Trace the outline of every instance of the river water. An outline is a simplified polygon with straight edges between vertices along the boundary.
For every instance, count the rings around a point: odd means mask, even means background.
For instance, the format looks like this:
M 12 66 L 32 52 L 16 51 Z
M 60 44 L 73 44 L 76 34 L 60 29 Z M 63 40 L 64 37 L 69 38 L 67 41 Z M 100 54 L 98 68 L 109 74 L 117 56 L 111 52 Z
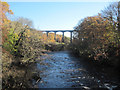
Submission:
M 51 52 L 47 54 L 49 55 L 43 56 L 41 58 L 42 60 L 37 63 L 37 69 L 39 70 L 41 79 L 37 84 L 38 87 L 41 88 L 81 88 L 87 90 L 87 89 L 96 88 L 105 88 L 109 90 L 112 90 L 114 88 L 118 88 L 120 86 L 119 81 L 119 77 L 115 77 L 105 74 L 107 73 L 100 72 L 95 68 L 92 66 L 88 64 L 84 63 L 84 60 L 73 56 L 67 51 L 60 51 L 58 52 Z

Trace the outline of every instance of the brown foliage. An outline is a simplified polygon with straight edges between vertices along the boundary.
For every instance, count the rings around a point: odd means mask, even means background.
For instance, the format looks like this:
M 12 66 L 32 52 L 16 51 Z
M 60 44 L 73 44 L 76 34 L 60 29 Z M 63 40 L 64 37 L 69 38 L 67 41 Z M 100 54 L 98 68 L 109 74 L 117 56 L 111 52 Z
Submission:
M 12 10 L 9 9 L 9 4 L 6 2 L 1 2 L 0 0 L 0 5 L 2 9 L 1 8 L 1 13 L 0 17 L 1 15 L 0 19 L 0 23 L 2 31 L 2 43 L 4 43 L 7 39 L 7 35 L 9 30 L 9 26 L 10 20 L 9 21 L 6 15 L 8 13 L 9 14 L 13 14 Z

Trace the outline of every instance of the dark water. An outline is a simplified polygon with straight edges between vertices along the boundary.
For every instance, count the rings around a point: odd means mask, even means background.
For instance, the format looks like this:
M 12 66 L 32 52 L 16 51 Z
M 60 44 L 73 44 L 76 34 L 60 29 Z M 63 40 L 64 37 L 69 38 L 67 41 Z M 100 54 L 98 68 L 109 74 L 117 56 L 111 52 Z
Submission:
M 84 60 L 75 57 L 69 54 L 69 52 L 65 51 L 61 51 L 59 52 L 54 52 L 50 53 L 46 56 L 43 56 L 42 58 L 43 60 L 37 63 L 37 67 L 40 72 L 40 74 L 41 78 L 42 78 L 40 82 L 38 82 L 38 87 L 41 88 L 73 88 L 82 88 L 86 90 L 86 89 L 97 88 L 106 88 L 110 90 L 114 89 L 112 88 L 117 88 L 119 86 L 119 82 L 118 77 L 110 77 L 104 73 L 100 72 L 95 68 L 88 64 L 84 63 Z

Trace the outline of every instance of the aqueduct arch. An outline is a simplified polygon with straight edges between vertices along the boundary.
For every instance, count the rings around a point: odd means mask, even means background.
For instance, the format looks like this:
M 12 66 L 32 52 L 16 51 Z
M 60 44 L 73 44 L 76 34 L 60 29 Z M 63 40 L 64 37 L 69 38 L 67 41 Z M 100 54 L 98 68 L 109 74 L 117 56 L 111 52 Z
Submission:
M 70 32 L 70 41 L 72 44 L 72 35 L 74 30 L 44 30 L 41 32 L 46 32 L 46 33 L 48 37 L 48 33 L 53 32 L 54 32 L 55 37 L 54 35 L 56 41 L 56 33 L 58 32 L 62 32 L 62 40 L 64 43 L 64 33 L 66 32 Z

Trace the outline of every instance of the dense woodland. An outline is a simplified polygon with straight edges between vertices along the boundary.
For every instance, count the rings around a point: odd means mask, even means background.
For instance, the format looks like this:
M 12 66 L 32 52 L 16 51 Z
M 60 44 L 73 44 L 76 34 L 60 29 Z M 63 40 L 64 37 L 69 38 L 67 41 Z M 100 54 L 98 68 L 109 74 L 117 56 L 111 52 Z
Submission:
M 54 39 L 54 34 L 49 32 L 49 36 L 48 36 L 40 31 L 33 28 L 33 24 L 32 21 L 26 18 L 22 18 L 22 17 L 18 18 L 15 20 L 10 20 L 7 16 L 14 14 L 9 8 L 9 6 L 7 2 L 0 2 L 0 4 L 2 7 L 2 12 L 0 12 L 2 18 L 0 18 L 0 25 L 2 32 L 2 72 L 3 88 L 18 88 L 31 87 L 31 81 L 33 77 L 37 80 L 40 78 L 37 73 L 37 71 L 30 72 L 31 66 L 36 62 L 36 58 L 40 57 L 46 48 L 46 50 L 49 50 L 54 51 L 60 49 L 58 50 L 63 50 L 63 47 L 65 47 L 69 44 L 71 51 L 81 57 L 86 58 L 91 60 L 95 60 L 102 63 L 106 63 L 112 66 L 118 67 L 120 63 L 120 23 L 119 25 L 120 20 L 118 16 L 119 12 L 119 8 L 120 4 L 116 2 L 111 4 L 99 13 L 98 15 L 84 18 L 85 19 L 80 20 L 79 24 L 74 28 L 74 35 L 73 42 L 74 43 L 70 44 L 69 43 L 69 38 L 65 37 L 65 41 L 63 44 L 62 40 L 62 36 L 57 34 L 57 40 Z

